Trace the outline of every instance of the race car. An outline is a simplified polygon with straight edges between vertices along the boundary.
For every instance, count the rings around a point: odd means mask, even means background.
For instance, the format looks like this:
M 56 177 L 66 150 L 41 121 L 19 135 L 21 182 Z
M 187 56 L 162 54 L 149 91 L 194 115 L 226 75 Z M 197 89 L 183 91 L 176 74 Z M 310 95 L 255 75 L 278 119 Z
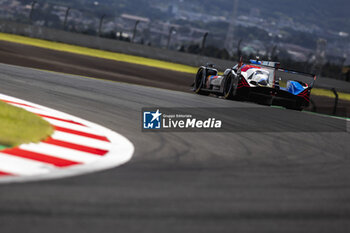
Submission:
M 286 70 L 279 68 L 281 63 L 268 61 L 250 60 L 250 64 L 243 64 L 242 60 L 233 67 L 225 70 L 224 75 L 218 75 L 218 70 L 211 64 L 200 67 L 196 75 L 194 82 L 194 92 L 201 95 L 206 95 L 213 94 L 218 96 L 222 96 L 226 99 L 247 100 L 251 100 L 264 105 L 277 105 L 296 110 L 301 110 L 309 105 L 310 99 L 310 93 L 316 79 L 315 75 L 299 72 Z M 309 84 L 305 82 L 293 79 L 289 80 L 284 80 L 280 77 L 277 78 L 277 72 L 282 73 L 288 73 L 297 76 L 304 76 L 313 77 L 313 81 Z

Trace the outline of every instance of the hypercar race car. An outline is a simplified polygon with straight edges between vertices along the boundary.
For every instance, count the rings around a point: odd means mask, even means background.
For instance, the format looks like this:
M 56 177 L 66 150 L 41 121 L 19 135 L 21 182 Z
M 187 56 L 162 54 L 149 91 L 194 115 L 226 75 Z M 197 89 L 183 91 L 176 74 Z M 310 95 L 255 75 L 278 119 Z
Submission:
M 310 99 L 310 92 L 316 79 L 316 75 L 299 72 L 286 70 L 279 68 L 280 64 L 276 62 L 254 60 L 250 60 L 250 64 L 245 64 L 241 61 L 233 67 L 225 70 L 224 75 L 218 75 L 218 70 L 211 64 L 200 67 L 196 75 L 194 82 L 194 92 L 201 95 L 206 95 L 213 94 L 218 96 L 222 96 L 226 99 L 249 100 L 266 105 L 277 105 L 296 110 L 301 110 L 309 105 Z M 280 77 L 277 78 L 277 72 L 289 73 L 295 76 L 301 76 L 313 77 L 312 82 L 308 83 L 297 80 L 284 80 Z

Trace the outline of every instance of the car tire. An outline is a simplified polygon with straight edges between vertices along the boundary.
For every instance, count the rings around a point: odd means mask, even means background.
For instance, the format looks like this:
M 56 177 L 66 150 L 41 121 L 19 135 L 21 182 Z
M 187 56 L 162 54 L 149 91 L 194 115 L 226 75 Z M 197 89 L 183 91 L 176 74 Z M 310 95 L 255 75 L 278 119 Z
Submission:
M 231 99 L 229 100 L 235 99 L 237 98 L 237 94 L 238 78 L 237 76 L 231 73 L 225 77 L 223 88 L 223 97 L 226 99 Z
M 194 91 L 196 94 L 203 95 L 209 95 L 210 93 L 206 91 L 204 91 L 202 90 L 203 82 L 203 72 L 204 72 L 203 68 L 200 68 L 197 73 L 194 81 Z

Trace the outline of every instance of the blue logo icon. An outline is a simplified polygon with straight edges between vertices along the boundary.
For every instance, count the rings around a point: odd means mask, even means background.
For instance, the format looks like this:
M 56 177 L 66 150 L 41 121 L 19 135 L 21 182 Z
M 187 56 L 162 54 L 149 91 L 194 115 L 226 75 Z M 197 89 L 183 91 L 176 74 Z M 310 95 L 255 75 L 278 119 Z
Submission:
M 159 112 L 159 108 L 156 112 L 147 111 L 143 112 L 143 128 L 146 129 L 160 129 L 161 127 L 161 117 L 162 113 Z

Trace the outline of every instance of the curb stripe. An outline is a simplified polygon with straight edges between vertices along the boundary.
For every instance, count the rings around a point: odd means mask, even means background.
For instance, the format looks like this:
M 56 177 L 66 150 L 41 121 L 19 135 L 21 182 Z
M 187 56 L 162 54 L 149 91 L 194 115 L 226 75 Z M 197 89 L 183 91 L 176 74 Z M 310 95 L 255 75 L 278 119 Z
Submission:
M 90 147 L 76 144 L 59 140 L 54 139 L 50 137 L 47 140 L 43 141 L 45 143 L 64 147 L 89 153 L 102 156 L 106 154 L 109 151 L 107 150 L 106 150 Z
M 55 117 L 42 114 L 37 114 L 37 113 L 35 114 L 44 118 L 47 118 L 55 120 L 62 121 L 68 123 L 74 124 L 82 126 L 86 126 L 82 124 L 81 123 L 70 120 L 59 118 Z
M 37 161 L 46 163 L 54 165 L 58 167 L 64 167 L 81 164 L 78 162 L 72 161 L 55 157 L 50 156 L 39 153 L 34 152 L 17 148 L 13 148 L 11 149 L 6 149 L 1 151 L 1 153 L 3 153 L 11 155 Z
M 77 135 L 81 136 L 95 139 L 108 142 L 110 141 L 104 136 L 101 136 L 89 133 L 87 133 L 79 131 L 66 128 L 53 125 L 55 129 L 55 130 L 63 132 Z
M 104 136 L 103 133 L 95 129 L 79 125 L 69 123 L 62 121 L 52 119 L 44 118 L 43 119 L 50 123 L 50 125 L 64 128 L 77 131 L 79 132 L 86 133 L 98 136 Z
M 93 145 L 94 149 L 95 148 L 106 150 L 110 150 L 112 145 L 109 143 L 105 141 L 98 140 L 90 138 L 72 134 L 67 133 L 58 131 L 55 131 L 53 135 L 51 135 L 52 138 L 58 140 L 81 145 L 85 146 L 89 146 Z
M 0 172 L 0 176 L 13 176 L 14 174 L 9 173 L 1 171 Z
M 19 105 L 28 107 L 33 108 L 37 108 L 33 106 L 32 106 L 22 103 L 20 103 L 12 101 L 1 99 L 1 101 L 11 104 Z
M 28 144 L 24 144 L 20 146 L 20 149 L 46 155 L 65 160 L 72 161 L 80 163 L 84 163 L 84 164 L 93 162 L 101 158 L 101 156 L 80 151 L 72 149 L 62 147 L 50 144 L 48 144 L 41 142 L 42 143 L 34 144 L 35 143 Z

